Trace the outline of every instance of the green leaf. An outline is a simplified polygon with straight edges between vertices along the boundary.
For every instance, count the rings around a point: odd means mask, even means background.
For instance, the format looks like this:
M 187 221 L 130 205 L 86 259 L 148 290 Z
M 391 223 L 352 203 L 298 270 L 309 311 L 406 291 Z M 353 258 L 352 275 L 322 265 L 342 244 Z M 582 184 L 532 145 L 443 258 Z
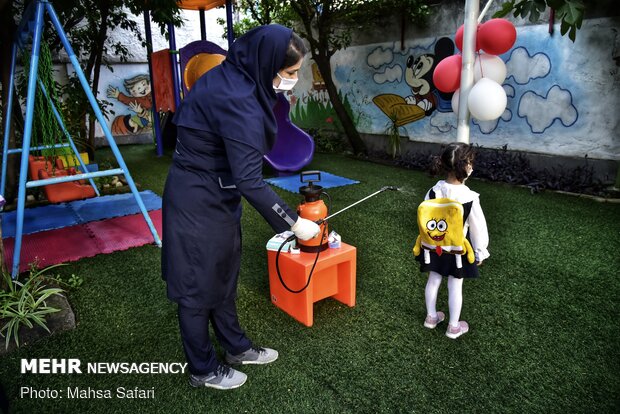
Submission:
M 15 342 L 17 347 L 19 347 L 19 337 L 18 332 L 19 328 L 19 324 L 15 323 L 14 323 L 12 327 L 12 334 Z
M 576 32 L 577 30 L 575 26 L 572 26 L 569 33 L 569 37 L 574 43 L 576 39 Z
M 497 18 L 501 18 L 506 16 L 513 10 L 515 2 L 516 1 L 512 0 L 506 2 L 502 4 L 500 9 L 494 13 L 492 17 Z
M 33 274 L 31 274 L 30 279 L 35 278 L 44 274 L 45 273 L 49 273 L 50 270 L 64 266 L 68 265 L 66 263 L 62 263 L 60 264 L 52 265 L 45 268 L 41 270 L 37 271 Z
M 35 323 L 43 328 L 49 333 L 50 333 L 50 331 L 44 318 L 37 318 L 33 320 Z
M 570 24 L 563 20 L 561 22 L 560 29 L 561 35 L 565 35 L 571 27 Z
M 61 309 L 50 307 L 47 307 L 39 309 L 37 311 L 32 314 L 34 315 L 41 315 L 53 313 L 60 312 Z
M 39 292 L 40 296 L 36 301 L 34 305 L 36 307 L 37 307 L 46 300 L 53 295 L 60 295 L 65 290 L 58 288 L 50 288 Z

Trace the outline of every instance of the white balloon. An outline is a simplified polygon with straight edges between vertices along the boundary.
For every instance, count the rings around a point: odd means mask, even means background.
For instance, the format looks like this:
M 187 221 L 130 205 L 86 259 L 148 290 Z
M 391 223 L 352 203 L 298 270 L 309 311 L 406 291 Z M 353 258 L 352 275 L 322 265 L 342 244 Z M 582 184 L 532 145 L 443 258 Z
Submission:
M 468 107 L 470 112 L 473 117 L 481 121 L 488 121 L 496 119 L 501 116 L 505 109 L 507 104 L 507 97 L 506 93 L 500 84 L 488 78 L 482 77 L 471 89 L 468 96 Z
M 495 55 L 481 53 L 476 58 L 474 64 L 474 82 L 478 82 L 481 78 L 486 77 L 496 82 L 501 85 L 506 78 L 507 72 L 506 66 L 502 59 Z
M 453 112 L 458 115 L 458 109 L 460 94 L 460 88 L 455 91 L 454 91 L 453 95 L 451 99 L 451 104 Z

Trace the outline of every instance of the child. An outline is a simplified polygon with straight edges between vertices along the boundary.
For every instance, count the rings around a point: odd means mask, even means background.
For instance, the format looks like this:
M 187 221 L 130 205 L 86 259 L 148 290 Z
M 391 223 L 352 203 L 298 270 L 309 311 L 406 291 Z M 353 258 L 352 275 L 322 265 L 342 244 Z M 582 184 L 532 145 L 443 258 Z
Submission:
M 462 260 L 462 268 L 457 268 L 454 255 L 450 254 L 439 255 L 434 251 L 430 251 L 430 264 L 424 264 L 424 253 L 415 258 L 420 262 L 420 268 L 422 272 L 429 272 L 428 280 L 425 290 L 425 297 L 427 312 L 427 316 L 424 322 L 425 327 L 432 329 L 445 319 L 445 313 L 436 310 L 436 301 L 439 288 L 443 277 L 448 277 L 449 315 L 450 317 L 446 335 L 453 340 L 468 332 L 469 327 L 466 321 L 459 321 L 462 305 L 462 284 L 464 278 L 475 278 L 479 276 L 478 267 L 489 255 L 487 249 L 489 240 L 485 218 L 481 208 L 478 194 L 470 190 L 464 183 L 473 171 L 473 163 L 475 155 L 473 147 L 463 143 L 452 143 L 447 145 L 440 156 L 434 159 L 432 169 L 434 173 L 442 171 L 446 174 L 446 179 L 438 181 L 428 192 L 425 199 L 444 198 L 450 198 L 463 204 L 465 211 L 469 210 L 469 214 L 464 219 L 464 231 L 474 250 L 475 256 L 475 263 L 471 264 L 466 260 Z

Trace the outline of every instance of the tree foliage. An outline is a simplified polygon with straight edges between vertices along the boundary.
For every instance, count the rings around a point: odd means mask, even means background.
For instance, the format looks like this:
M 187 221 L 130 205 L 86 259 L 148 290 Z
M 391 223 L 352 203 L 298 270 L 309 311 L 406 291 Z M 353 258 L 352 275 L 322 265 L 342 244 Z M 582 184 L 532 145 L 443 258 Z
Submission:
M 168 23 L 181 24 L 178 7 L 175 0 L 55 0 L 53 4 L 55 10 L 71 45 L 79 61 L 93 93 L 96 97 L 99 85 L 101 65 L 113 70 L 106 56 L 116 56 L 122 63 L 131 57 L 127 45 L 119 40 L 111 40 L 109 33 L 121 29 L 129 32 L 139 41 L 145 44 L 142 30 L 137 22 L 145 9 L 151 10 L 152 19 L 159 26 L 161 33 L 165 32 Z M 74 140 L 89 150 L 91 158 L 94 154 L 94 115 L 76 75 L 72 74 L 60 92 L 64 98 L 60 105 L 67 127 Z M 48 22 L 42 39 L 58 54 L 63 48 L 59 36 Z M 15 25 L 25 9 L 33 0 L 4 0 L 4 12 L 10 8 L 16 18 Z M 105 114 L 110 102 L 99 100 L 99 106 Z M 12 39 L 4 35 L 0 40 L 0 44 L 10 43 Z M 3 61 L 2 71 L 8 71 L 10 61 Z M 86 127 L 86 119 L 89 114 L 90 128 Z
M 353 33 L 375 23 L 378 17 L 391 16 L 404 16 L 418 24 L 423 23 L 431 12 L 425 1 L 415 0 L 295 0 L 288 1 L 267 0 L 239 0 L 236 5 L 245 13 L 246 17 L 234 30 L 244 29 L 275 22 L 294 28 L 296 32 L 308 42 L 311 54 L 325 83 L 329 98 L 352 148 L 355 153 L 366 153 L 366 148 L 356 128 L 339 95 L 333 80 L 330 59 L 338 51 L 350 45 Z
M 534 23 L 538 22 L 542 13 L 548 8 L 554 10 L 555 17 L 561 21 L 560 30 L 562 35 L 568 34 L 569 38 L 574 42 L 576 38 L 577 30 L 581 28 L 586 8 L 583 2 L 579 0 L 511 0 L 502 4 L 501 10 L 495 13 L 493 17 L 502 17 L 506 16 L 512 12 L 514 17 L 527 18 Z
M 294 0 L 289 2 L 293 10 L 298 17 L 302 24 L 300 32 L 310 43 L 312 47 L 326 47 L 327 56 L 332 56 L 336 51 L 346 48 L 351 42 L 354 31 L 363 31 L 366 27 L 376 24 L 378 18 L 389 16 L 404 16 L 408 20 L 422 25 L 430 13 L 430 9 L 423 0 L 336 0 L 328 1 L 306 0 Z

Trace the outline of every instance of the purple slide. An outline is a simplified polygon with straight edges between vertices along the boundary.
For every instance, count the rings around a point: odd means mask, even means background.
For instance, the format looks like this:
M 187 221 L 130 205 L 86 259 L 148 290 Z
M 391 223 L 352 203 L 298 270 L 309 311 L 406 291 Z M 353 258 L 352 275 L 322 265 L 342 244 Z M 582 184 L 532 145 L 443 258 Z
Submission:
M 315 146 L 312 137 L 290 121 L 289 116 L 290 104 L 284 95 L 279 92 L 277 102 L 274 107 L 274 112 L 277 122 L 278 130 L 276 143 L 270 152 L 263 157 L 271 167 L 277 171 L 278 175 L 291 175 L 299 171 L 305 166 L 311 162 L 313 155 Z

